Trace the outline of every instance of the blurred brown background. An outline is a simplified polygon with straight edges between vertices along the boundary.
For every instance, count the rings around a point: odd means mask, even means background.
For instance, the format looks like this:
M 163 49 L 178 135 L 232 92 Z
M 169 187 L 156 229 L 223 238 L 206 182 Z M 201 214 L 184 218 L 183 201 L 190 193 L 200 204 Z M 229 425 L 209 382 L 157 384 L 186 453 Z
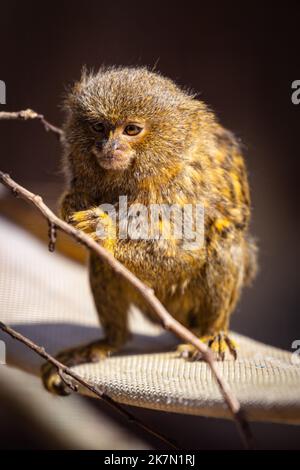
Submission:
M 223 124 L 241 138 L 246 147 L 245 152 L 249 171 L 253 202 L 253 232 L 257 237 L 260 248 L 260 273 L 253 287 L 246 291 L 232 321 L 232 328 L 239 332 L 290 351 L 293 340 L 300 339 L 300 326 L 297 266 L 299 230 L 298 225 L 298 209 L 299 191 L 298 174 L 300 105 L 296 106 L 291 103 L 291 82 L 300 78 L 297 18 L 300 12 L 287 6 L 254 6 L 252 2 L 238 3 L 185 2 L 178 6 L 169 2 L 112 2 L 92 1 L 76 3 L 70 1 L 52 2 L 1 2 L 0 13 L 0 42 L 1 46 L 0 79 L 5 81 L 7 86 L 7 106 L 0 106 L 0 110 L 18 110 L 30 107 L 46 115 L 51 122 L 60 125 L 63 118 L 59 105 L 66 86 L 78 77 L 83 64 L 96 68 L 102 64 L 157 65 L 157 69 L 184 85 L 192 87 L 216 112 Z M 38 187 L 45 194 L 60 193 L 63 179 L 60 170 L 60 148 L 53 136 L 48 136 L 37 123 L 1 122 L 0 133 L 0 148 L 1 170 L 7 171 L 18 181 L 30 188 Z M 237 441 L 233 427 L 230 423 L 218 423 L 198 418 L 170 417 L 161 419 L 156 412 L 144 411 L 149 419 L 171 429 L 177 426 L 197 429 L 198 438 L 190 437 L 195 447 L 218 447 L 224 438 L 224 447 L 234 447 Z M 299 432 L 296 428 L 256 424 L 256 429 L 268 447 L 296 448 L 299 443 Z

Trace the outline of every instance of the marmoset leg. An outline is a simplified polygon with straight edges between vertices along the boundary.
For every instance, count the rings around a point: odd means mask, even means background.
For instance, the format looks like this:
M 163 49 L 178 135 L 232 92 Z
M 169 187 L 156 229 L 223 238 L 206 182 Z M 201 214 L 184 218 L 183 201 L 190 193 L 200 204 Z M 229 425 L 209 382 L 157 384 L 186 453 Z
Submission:
M 227 250 L 214 250 L 210 252 L 210 257 L 203 273 L 203 278 L 201 311 L 199 313 L 199 327 L 198 332 L 201 331 L 200 339 L 210 347 L 218 359 L 224 360 L 227 350 L 236 360 L 237 354 L 235 342 L 229 338 L 228 333 L 229 320 L 239 298 L 245 270 L 243 244 L 225 248 Z M 183 344 L 178 347 L 180 355 L 186 357 L 190 357 L 195 360 L 201 359 L 201 354 L 194 346 L 187 344 Z

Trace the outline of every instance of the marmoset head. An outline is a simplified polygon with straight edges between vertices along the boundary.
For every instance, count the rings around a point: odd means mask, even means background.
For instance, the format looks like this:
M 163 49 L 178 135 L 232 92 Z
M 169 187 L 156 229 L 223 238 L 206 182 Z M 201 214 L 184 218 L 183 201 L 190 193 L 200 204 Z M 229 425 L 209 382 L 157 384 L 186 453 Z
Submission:
M 68 114 L 68 118 L 65 128 L 68 143 L 75 148 L 85 158 L 94 158 L 102 169 L 118 171 L 122 171 L 131 167 L 145 174 L 155 173 L 162 167 L 168 167 L 175 158 L 182 158 L 183 151 L 191 140 L 191 133 L 195 125 L 201 126 L 201 115 L 200 111 L 207 112 L 205 105 L 188 92 L 181 89 L 170 80 L 144 68 L 112 68 L 103 68 L 96 74 L 84 72 L 80 81 L 75 84 L 65 103 Z

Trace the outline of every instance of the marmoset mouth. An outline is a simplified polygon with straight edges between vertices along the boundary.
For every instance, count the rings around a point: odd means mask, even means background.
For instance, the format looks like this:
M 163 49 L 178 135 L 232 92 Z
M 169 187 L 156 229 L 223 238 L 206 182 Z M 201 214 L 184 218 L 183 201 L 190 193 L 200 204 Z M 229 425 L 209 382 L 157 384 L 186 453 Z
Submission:
M 125 169 L 128 167 L 131 160 L 131 155 L 127 155 L 129 154 L 118 150 L 117 150 L 112 153 L 103 155 L 97 155 L 97 159 L 100 166 L 105 169 L 113 169 L 120 170 Z
M 127 154 L 124 151 L 120 150 L 114 150 L 113 152 L 109 153 L 105 153 L 103 154 L 103 158 L 109 160 L 118 159 L 124 157 L 126 158 Z

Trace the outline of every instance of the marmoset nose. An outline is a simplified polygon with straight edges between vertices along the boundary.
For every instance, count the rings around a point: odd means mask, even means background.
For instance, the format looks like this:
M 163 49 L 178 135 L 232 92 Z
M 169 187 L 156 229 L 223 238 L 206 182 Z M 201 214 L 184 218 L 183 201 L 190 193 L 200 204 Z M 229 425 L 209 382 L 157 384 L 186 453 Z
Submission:
M 111 148 L 113 151 L 118 150 L 122 149 L 121 148 L 120 143 L 118 140 L 113 140 L 111 143 Z

